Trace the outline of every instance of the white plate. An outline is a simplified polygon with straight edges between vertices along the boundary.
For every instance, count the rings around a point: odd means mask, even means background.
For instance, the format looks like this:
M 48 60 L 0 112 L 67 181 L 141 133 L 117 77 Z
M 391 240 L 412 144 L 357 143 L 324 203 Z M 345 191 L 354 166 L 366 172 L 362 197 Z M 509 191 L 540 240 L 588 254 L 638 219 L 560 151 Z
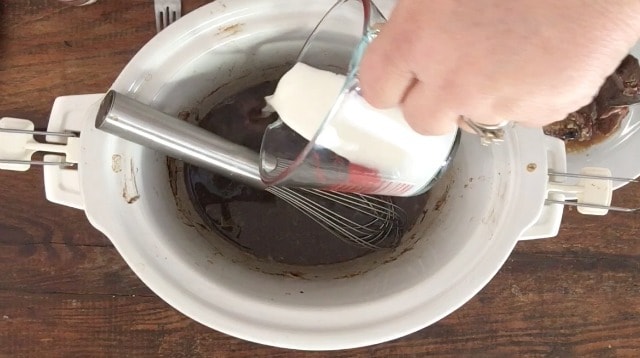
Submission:
M 567 169 L 569 173 L 579 173 L 582 167 L 590 166 L 610 168 L 614 177 L 632 178 L 636 178 L 640 176 L 640 159 L 636 158 L 640 150 L 640 110 L 637 106 L 631 109 L 629 115 L 624 119 L 618 131 L 606 140 L 580 152 L 567 154 Z M 630 53 L 640 59 L 640 41 L 632 49 Z M 618 189 L 626 184 L 626 182 L 614 182 L 614 189 Z

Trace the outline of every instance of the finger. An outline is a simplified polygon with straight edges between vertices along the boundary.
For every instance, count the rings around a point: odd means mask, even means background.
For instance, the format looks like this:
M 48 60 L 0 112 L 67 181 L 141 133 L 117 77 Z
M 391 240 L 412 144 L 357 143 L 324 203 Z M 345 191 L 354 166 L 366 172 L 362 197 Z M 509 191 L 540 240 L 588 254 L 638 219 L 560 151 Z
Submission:
M 470 101 L 459 105 L 463 114 L 476 123 L 491 125 L 502 123 L 505 121 L 516 122 L 528 126 L 541 126 L 549 123 L 549 121 L 559 118 L 564 119 L 563 112 L 559 111 L 552 104 L 536 103 L 528 99 L 504 97 L 493 97 L 477 95 Z
M 470 133 L 478 134 L 476 129 L 471 126 L 476 126 L 480 127 L 489 126 L 503 125 L 507 122 L 517 122 L 516 118 L 521 118 L 516 116 L 515 106 L 511 103 L 507 105 L 496 105 L 497 99 L 493 96 L 483 95 L 478 93 L 474 96 L 460 96 L 464 99 L 458 103 L 456 108 L 460 108 L 460 112 L 463 113 L 458 119 L 458 126 L 463 130 Z
M 398 50 L 398 36 L 394 28 L 393 24 L 386 24 L 377 37 L 368 47 L 361 62 L 359 76 L 363 97 L 373 106 L 379 108 L 388 108 L 398 105 L 402 100 L 414 81 L 414 75 L 404 63 L 404 56 Z
M 422 82 L 417 82 L 410 90 L 407 94 L 403 102 L 402 107 L 403 113 L 408 124 L 417 132 L 426 135 L 442 135 L 450 133 L 457 129 L 457 122 L 459 114 L 454 111 L 450 102 L 434 91 L 432 87 Z
M 476 130 L 472 129 L 468 122 L 471 119 L 468 117 L 460 115 L 457 120 L 457 124 L 459 128 L 466 132 L 473 134 L 477 134 Z
M 556 109 L 550 106 L 537 106 L 525 101 L 525 102 L 515 98 L 511 99 L 508 98 L 494 101 L 490 100 L 482 100 L 482 96 L 477 96 L 473 102 L 466 102 L 459 104 L 457 108 L 464 108 L 460 111 L 466 115 L 460 117 L 458 124 L 461 129 L 474 134 L 476 132 L 468 125 L 467 120 L 473 121 L 475 124 L 484 125 L 495 125 L 504 123 L 505 121 L 518 123 L 523 126 L 528 127 L 541 127 L 549 123 L 549 119 L 565 118 Z

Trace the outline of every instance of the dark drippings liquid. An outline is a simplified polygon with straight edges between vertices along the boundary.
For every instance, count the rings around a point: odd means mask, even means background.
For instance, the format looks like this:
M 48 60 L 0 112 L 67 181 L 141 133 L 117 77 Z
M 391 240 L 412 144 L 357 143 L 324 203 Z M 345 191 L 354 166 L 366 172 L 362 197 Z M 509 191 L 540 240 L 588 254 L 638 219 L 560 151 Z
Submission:
M 371 252 L 371 250 L 354 246 L 338 239 L 310 218 L 288 203 L 265 191 L 254 189 L 244 184 L 233 181 L 211 172 L 185 163 L 185 180 L 191 201 L 207 225 L 216 232 L 243 250 L 259 258 L 287 264 L 304 266 L 330 264 L 348 261 Z M 277 119 L 276 115 L 264 119 L 261 111 L 265 104 L 264 97 L 273 93 L 277 82 L 264 82 L 230 98 L 211 110 L 200 122 L 200 126 L 231 141 L 252 149 L 258 153 L 263 133 L 267 125 Z M 427 195 L 423 195 L 409 198 L 394 198 L 394 202 L 407 212 L 406 232 L 418 220 L 426 203 Z

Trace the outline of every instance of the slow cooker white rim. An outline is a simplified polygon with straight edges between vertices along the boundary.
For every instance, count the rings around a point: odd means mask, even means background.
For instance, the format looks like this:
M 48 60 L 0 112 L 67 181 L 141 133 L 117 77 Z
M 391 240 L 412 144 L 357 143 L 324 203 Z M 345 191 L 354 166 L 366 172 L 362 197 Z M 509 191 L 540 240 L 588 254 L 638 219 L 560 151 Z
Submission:
M 439 314 L 428 321 L 423 319 L 426 313 L 434 310 L 434 306 L 425 307 L 391 321 L 384 322 L 384 331 L 377 327 L 363 327 L 361 331 L 346 335 L 341 332 L 308 332 L 298 331 L 293 334 L 289 331 L 279 334 L 273 331 L 273 327 L 259 327 L 253 322 L 240 322 L 224 315 L 226 313 L 202 315 L 209 310 L 197 297 L 187 295 L 177 296 L 178 287 L 175 282 L 168 282 L 162 272 L 153 270 L 154 265 L 147 265 L 142 270 L 140 265 L 129 264 L 145 284 L 166 302 L 196 321 L 220 331 L 250 341 L 287 348 L 310 350 L 329 350 L 351 348 L 374 344 L 401 337 L 429 325 L 447 315 L 464 304 L 489 282 L 507 259 L 522 232 L 531 222 L 532 218 L 525 219 L 523 214 L 522 222 L 518 223 L 511 222 L 508 230 L 504 230 L 501 240 L 495 238 L 491 246 L 496 249 L 479 262 L 473 280 L 469 280 L 464 287 L 460 285 L 454 290 L 449 291 L 439 297 Z M 220 11 L 246 7 L 255 5 L 255 1 L 247 0 L 239 0 L 229 1 L 219 0 L 202 7 L 187 15 L 180 21 L 172 25 L 172 31 L 165 30 L 149 42 L 124 69 L 114 84 L 112 88 L 122 91 L 137 77 L 136 61 L 143 61 L 165 45 L 166 41 L 176 40 L 176 34 L 194 27 L 188 24 L 197 24 L 203 21 L 211 21 L 210 14 Z M 86 195 L 87 215 L 91 223 L 106 234 L 127 263 L 139 263 L 148 261 L 127 238 L 126 232 L 121 232 L 115 223 L 109 223 L 109 216 L 95 216 L 91 209 L 98 205 L 95 196 Z M 83 181 L 83 193 L 96 186 L 96 181 L 89 181 L 88 174 Z M 518 208 L 517 200 L 511 200 L 505 213 Z M 514 178 L 513 188 L 524 189 L 527 185 Z M 529 159 L 523 158 L 515 165 L 524 164 Z M 101 150 L 108 152 L 110 145 L 105 145 Z M 271 0 L 276 1 L 286 2 L 286 0 Z

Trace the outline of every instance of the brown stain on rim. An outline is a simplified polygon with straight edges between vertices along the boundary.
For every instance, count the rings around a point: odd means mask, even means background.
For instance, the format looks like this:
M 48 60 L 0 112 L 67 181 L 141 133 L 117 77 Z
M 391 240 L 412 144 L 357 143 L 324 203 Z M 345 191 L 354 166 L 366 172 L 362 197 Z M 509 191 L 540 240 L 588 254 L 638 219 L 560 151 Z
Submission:
M 449 197 L 449 192 L 451 188 L 454 183 L 454 181 L 450 182 L 452 183 L 448 183 L 443 194 L 441 196 L 436 202 L 434 206 L 434 211 L 439 211 Z
M 220 29 L 217 34 L 223 34 L 229 36 L 236 34 L 241 31 L 244 25 L 243 23 L 237 23 L 232 25 L 231 25 L 220 28 Z
M 123 189 L 123 195 L 122 193 L 123 198 L 128 204 L 132 204 L 136 202 L 140 197 L 135 176 L 136 169 L 134 165 L 133 159 L 130 159 L 129 168 L 130 172 L 125 174 L 124 184 Z
M 113 172 L 115 173 L 119 173 L 122 172 L 122 156 L 118 154 L 113 154 L 112 157 L 112 163 L 111 167 Z

